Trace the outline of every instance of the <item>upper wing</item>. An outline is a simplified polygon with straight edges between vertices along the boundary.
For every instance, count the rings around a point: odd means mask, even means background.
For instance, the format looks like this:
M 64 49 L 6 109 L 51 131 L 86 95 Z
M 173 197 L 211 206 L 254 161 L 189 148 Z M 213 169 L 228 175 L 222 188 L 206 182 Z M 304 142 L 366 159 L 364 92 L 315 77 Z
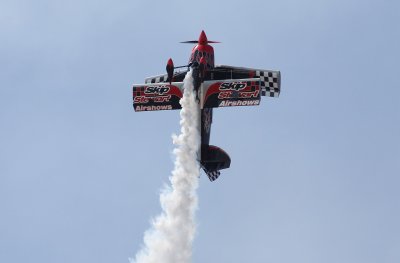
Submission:
M 162 74 L 155 76 L 146 78 L 145 81 L 146 84 L 155 83 L 163 83 L 167 82 L 168 76 L 167 74 Z M 184 71 L 175 72 L 173 76 L 172 82 L 183 82 L 184 79 L 188 70 Z
M 280 71 L 269 70 L 248 68 L 242 67 L 236 67 L 224 65 L 217 65 L 214 69 L 210 70 L 208 76 L 209 80 L 220 80 L 237 79 L 256 78 L 260 78 L 261 96 L 279 97 L 281 86 L 281 82 Z
M 256 78 L 260 78 L 261 96 L 279 97 L 281 88 L 281 80 L 280 71 L 259 69 L 241 67 L 237 67 L 225 65 L 218 65 L 213 69 L 209 70 L 206 75 L 205 80 L 224 80 L 239 79 Z M 166 83 L 168 78 L 167 74 L 164 74 L 146 78 L 145 81 L 146 84 L 155 83 Z M 183 82 L 187 72 L 187 70 L 175 73 L 173 77 L 173 82 Z

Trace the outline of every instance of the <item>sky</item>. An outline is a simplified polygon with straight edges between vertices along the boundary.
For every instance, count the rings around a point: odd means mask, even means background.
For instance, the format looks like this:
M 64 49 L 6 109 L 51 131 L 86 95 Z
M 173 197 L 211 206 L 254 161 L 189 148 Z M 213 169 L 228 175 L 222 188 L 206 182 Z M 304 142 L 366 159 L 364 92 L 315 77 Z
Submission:
M 151 219 L 160 214 L 159 193 L 171 174 L 174 159 L 171 135 L 179 132 L 179 111 L 135 113 L 132 107 L 131 84 L 143 82 L 146 77 L 163 73 L 168 58 L 172 57 L 176 66 L 187 63 L 192 46 L 178 42 L 197 39 L 202 29 L 206 31 L 208 39 L 223 42 L 214 45 L 216 64 L 280 70 L 282 78 L 281 97 L 263 99 L 260 106 L 223 108 L 214 110 L 211 142 L 228 152 L 232 160 L 231 168 L 223 171 L 219 179 L 212 184 L 204 174 L 200 178 L 197 234 L 193 247 L 193 262 L 276 262 L 320 263 L 371 262 L 400 263 L 400 86 L 398 62 L 400 58 L 400 5 L 398 1 L 341 0 L 305 1 L 284 0 L 280 1 L 153 1 L 1 0 L 0 9 L 0 262 L 76 262 L 126 262 L 142 247 L 143 232 L 149 228 Z

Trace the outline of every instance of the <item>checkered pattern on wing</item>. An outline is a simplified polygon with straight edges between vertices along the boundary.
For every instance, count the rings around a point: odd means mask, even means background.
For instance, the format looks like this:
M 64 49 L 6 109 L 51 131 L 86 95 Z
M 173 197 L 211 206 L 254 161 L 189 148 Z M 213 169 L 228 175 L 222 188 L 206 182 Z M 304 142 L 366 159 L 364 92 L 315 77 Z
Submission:
M 166 82 L 168 78 L 168 75 L 166 74 L 164 75 L 156 76 L 154 77 L 146 78 L 145 81 L 146 84 L 151 83 L 159 83 Z
M 135 97 L 140 96 L 144 96 L 144 87 L 134 87 L 133 92 L 133 96 Z
M 220 175 L 220 171 L 216 170 L 217 171 L 208 171 L 206 172 L 211 182 L 216 180 Z
M 261 71 L 257 70 L 256 73 L 256 77 L 260 77 L 261 92 L 262 97 L 263 96 L 278 97 L 280 93 L 279 72 L 271 71 Z

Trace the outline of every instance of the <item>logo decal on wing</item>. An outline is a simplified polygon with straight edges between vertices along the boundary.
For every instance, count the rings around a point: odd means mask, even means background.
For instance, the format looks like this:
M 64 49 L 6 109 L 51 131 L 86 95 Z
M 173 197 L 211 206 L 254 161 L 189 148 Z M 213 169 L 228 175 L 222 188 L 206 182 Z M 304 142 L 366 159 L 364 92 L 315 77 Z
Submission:
M 170 91 L 170 87 L 166 86 L 148 86 L 144 91 L 145 94 L 153 94 L 162 95 L 168 93 Z
M 158 103 L 169 102 L 171 98 L 171 95 L 166 95 L 164 96 L 156 96 L 152 97 L 146 96 L 140 96 L 134 97 L 134 103 L 137 104 L 146 104 L 152 101 L 156 103 Z
M 218 95 L 218 99 L 222 100 L 223 99 L 244 99 L 257 98 L 259 94 L 259 90 L 255 90 L 255 91 L 246 92 L 228 91 L 220 92 Z
M 260 100 L 258 99 L 256 100 L 251 100 L 239 101 L 223 100 L 219 103 L 218 107 L 222 107 L 239 106 L 255 106 L 260 104 Z
M 242 82 L 224 82 L 223 84 L 222 82 L 219 89 L 222 91 L 229 90 L 233 90 L 238 91 L 246 88 L 247 86 L 247 84 Z

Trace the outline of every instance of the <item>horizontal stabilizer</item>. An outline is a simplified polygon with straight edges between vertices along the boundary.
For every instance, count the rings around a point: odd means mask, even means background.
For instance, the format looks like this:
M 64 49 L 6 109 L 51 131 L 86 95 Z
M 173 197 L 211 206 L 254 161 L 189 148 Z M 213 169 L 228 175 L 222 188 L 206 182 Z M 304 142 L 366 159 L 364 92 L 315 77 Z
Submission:
M 218 178 L 220 174 L 219 170 L 225 169 L 230 167 L 231 160 L 228 154 L 220 148 L 215 146 L 209 145 L 202 145 L 201 154 L 201 165 L 207 175 L 211 181 L 213 181 Z

